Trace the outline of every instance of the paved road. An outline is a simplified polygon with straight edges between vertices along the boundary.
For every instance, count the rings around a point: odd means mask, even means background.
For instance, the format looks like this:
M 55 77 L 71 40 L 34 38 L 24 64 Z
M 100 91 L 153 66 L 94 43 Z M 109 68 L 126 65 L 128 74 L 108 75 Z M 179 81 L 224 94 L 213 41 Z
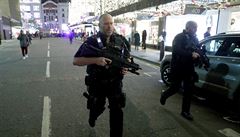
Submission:
M 77 67 L 72 65 L 73 56 L 80 44 L 79 41 L 70 46 L 68 39 L 53 38 L 51 39 L 34 39 L 33 43 L 30 47 L 29 58 L 22 60 L 20 52 L 19 43 L 15 40 L 7 42 L 0 46 L 0 137 L 105 137 L 109 136 L 108 108 L 97 121 L 95 128 L 90 128 L 87 122 L 88 116 L 88 111 L 86 108 L 86 99 L 81 95 L 86 89 L 84 83 L 85 67 Z M 140 76 L 129 73 L 124 80 L 124 90 L 127 94 L 127 99 L 126 106 L 124 110 L 124 137 L 222 137 L 226 137 L 219 130 L 227 134 L 236 134 L 231 137 L 239 137 L 240 129 L 239 125 L 226 122 L 222 118 L 224 111 L 210 107 L 205 103 L 195 100 L 193 101 L 192 110 L 195 119 L 192 123 L 184 119 L 179 114 L 181 105 L 181 95 L 177 94 L 170 98 L 165 106 L 159 105 L 159 99 L 160 91 L 166 88 L 159 80 L 160 78 L 159 67 L 136 59 L 136 63 L 139 63 L 143 69 Z

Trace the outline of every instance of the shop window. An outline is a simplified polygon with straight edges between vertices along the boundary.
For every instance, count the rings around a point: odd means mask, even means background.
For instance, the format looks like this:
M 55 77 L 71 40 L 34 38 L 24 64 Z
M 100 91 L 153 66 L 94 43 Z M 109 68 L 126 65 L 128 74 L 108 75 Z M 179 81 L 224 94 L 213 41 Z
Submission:
M 40 13 L 39 12 L 35 12 L 34 14 L 34 18 L 40 18 Z
M 40 0 L 32 0 L 33 3 L 40 3 Z
M 39 11 L 39 6 L 33 6 L 33 10 L 35 11 Z

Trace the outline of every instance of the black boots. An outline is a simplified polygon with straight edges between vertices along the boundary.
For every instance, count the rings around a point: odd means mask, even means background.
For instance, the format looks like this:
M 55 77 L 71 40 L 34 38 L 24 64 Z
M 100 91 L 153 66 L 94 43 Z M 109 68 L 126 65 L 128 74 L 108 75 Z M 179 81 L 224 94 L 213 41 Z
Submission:
M 181 116 L 182 116 L 186 119 L 192 121 L 193 121 L 193 116 L 188 112 L 181 112 Z
M 89 121 L 89 125 L 92 127 L 95 127 L 95 121 L 97 121 L 91 118 L 89 118 L 88 123 Z
M 165 98 L 164 93 L 162 93 L 160 99 L 160 103 L 163 105 L 165 105 L 166 101 L 166 96 Z

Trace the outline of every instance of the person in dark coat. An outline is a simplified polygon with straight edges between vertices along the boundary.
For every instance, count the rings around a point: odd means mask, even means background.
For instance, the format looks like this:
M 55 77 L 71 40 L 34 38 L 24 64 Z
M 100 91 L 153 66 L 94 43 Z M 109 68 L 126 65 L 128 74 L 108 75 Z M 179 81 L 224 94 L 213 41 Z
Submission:
M 146 40 L 147 34 L 146 30 L 143 30 L 142 35 L 142 48 L 145 49 L 146 49 Z
M 26 31 L 27 41 L 29 45 L 33 43 L 31 43 L 32 39 L 32 35 L 28 32 L 30 31 Z
M 69 37 L 70 44 L 72 44 L 74 36 L 74 30 L 72 30 L 71 32 L 70 30 Z
M 193 117 L 190 112 L 190 107 L 194 86 L 194 80 L 196 75 L 194 66 L 194 61 L 200 57 L 200 55 L 196 52 L 194 50 L 195 47 L 199 46 L 198 40 L 196 36 L 197 27 L 197 23 L 193 21 L 188 21 L 186 24 L 185 30 L 181 33 L 175 36 L 174 40 L 173 41 L 173 47 L 171 65 L 171 84 L 169 88 L 161 94 L 160 103 L 163 105 L 165 105 L 167 98 L 173 95 L 178 92 L 182 84 L 184 90 L 183 95 L 182 108 L 181 115 L 185 118 L 189 120 L 193 120 Z
M 110 137 L 122 137 L 123 133 L 123 108 L 125 107 L 125 103 L 126 99 L 125 94 L 122 90 L 123 85 L 122 81 L 126 73 L 127 75 L 127 69 L 115 67 L 111 65 L 112 61 L 111 59 L 103 57 L 96 52 L 93 48 L 102 49 L 112 46 L 120 50 L 116 51 L 122 56 L 131 57 L 126 45 L 127 40 L 123 36 L 118 34 L 114 32 L 113 19 L 110 14 L 102 14 L 99 19 L 99 27 L 100 31 L 97 35 L 88 37 L 86 41 L 82 44 L 77 52 L 74 57 L 73 64 L 79 66 L 83 66 L 87 65 L 87 74 L 88 74 L 85 78 L 85 83 L 89 92 L 84 95 L 88 98 L 87 104 L 87 108 L 91 111 L 89 111 L 89 118 L 88 122 L 91 127 L 95 127 L 95 122 L 99 116 L 103 113 L 105 109 L 106 99 L 108 99 L 108 106 L 110 114 Z
M 136 30 L 136 33 L 134 35 L 134 40 L 135 50 L 139 50 L 140 42 L 140 36 L 138 32 Z
M 211 36 L 210 31 L 211 33 L 211 27 L 208 27 L 206 32 L 204 34 L 204 38 Z
M 27 34 L 24 34 L 23 30 L 21 30 L 19 36 L 17 38 L 20 42 L 20 46 L 22 53 L 23 59 L 26 59 L 28 56 L 28 45 L 29 47 L 28 38 L 26 35 Z

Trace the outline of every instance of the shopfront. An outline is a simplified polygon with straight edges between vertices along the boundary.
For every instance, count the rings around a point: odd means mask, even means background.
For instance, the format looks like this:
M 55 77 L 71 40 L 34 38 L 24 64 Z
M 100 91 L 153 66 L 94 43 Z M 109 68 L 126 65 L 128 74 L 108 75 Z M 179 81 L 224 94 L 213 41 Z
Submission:
M 142 35 L 143 30 L 146 30 L 147 34 L 146 40 L 146 44 L 157 45 L 158 33 L 158 29 L 159 23 L 158 18 L 153 18 L 155 19 L 145 20 L 137 20 L 136 23 L 136 32 L 137 30 L 141 37 Z M 142 36 L 141 39 L 142 41 Z
M 232 8 L 223 9 L 219 11 L 219 17 L 220 19 L 219 18 L 218 32 L 217 30 L 218 33 L 234 31 L 235 33 L 236 31 L 240 32 L 240 8 L 238 7 L 230 7 Z

